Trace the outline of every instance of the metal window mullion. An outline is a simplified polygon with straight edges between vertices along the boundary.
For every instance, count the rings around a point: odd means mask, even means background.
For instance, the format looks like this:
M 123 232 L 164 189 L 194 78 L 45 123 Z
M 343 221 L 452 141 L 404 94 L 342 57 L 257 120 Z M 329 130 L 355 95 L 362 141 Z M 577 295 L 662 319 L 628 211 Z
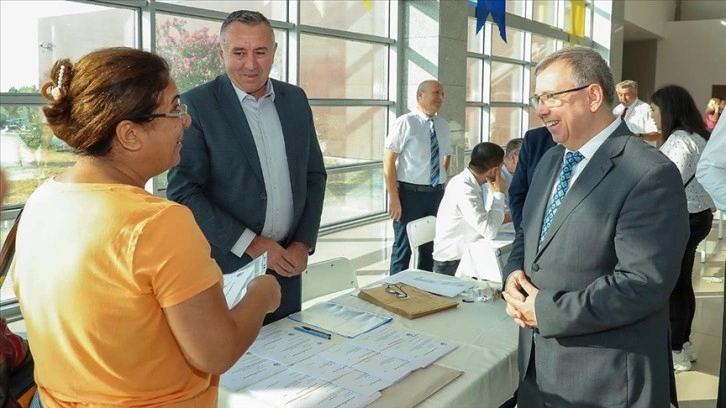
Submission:
M 372 160 L 362 163 L 360 163 L 345 165 L 334 166 L 326 168 L 327 175 L 336 174 L 342 174 L 360 171 L 379 168 L 382 164 L 382 160 Z

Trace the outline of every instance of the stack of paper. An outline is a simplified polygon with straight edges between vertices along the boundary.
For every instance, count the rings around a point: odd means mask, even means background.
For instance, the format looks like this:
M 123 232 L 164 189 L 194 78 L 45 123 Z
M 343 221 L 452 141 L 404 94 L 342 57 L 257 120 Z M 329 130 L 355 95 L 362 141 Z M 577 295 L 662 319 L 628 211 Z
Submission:
M 329 301 L 315 305 L 300 312 L 295 313 L 289 316 L 290 319 L 318 327 L 325 330 L 333 332 L 342 336 L 351 338 L 376 328 L 391 321 L 392 318 L 363 310 Z

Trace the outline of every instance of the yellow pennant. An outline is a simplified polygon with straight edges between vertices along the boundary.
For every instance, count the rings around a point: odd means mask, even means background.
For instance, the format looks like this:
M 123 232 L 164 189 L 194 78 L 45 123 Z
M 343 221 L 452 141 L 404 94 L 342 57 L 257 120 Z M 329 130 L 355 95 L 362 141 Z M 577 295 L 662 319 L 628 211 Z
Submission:
M 569 29 L 570 39 L 570 44 L 582 44 L 585 34 L 585 15 L 586 9 L 585 4 L 585 0 L 571 0 L 570 31 Z
M 371 11 L 372 9 L 372 0 L 363 0 L 365 6 L 368 11 Z

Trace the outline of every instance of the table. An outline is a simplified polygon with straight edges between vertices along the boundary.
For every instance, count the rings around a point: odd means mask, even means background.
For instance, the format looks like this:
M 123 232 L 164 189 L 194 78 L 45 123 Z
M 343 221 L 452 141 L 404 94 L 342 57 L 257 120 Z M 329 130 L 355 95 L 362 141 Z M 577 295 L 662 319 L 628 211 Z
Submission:
M 492 240 L 481 239 L 473 242 L 468 246 L 457 269 L 456 276 L 461 277 L 474 277 L 480 280 L 486 280 L 502 283 L 502 270 L 510 254 L 515 235 L 512 223 L 507 223 L 502 226 L 496 237 Z
M 434 364 L 465 373 L 422 402 L 418 407 L 427 408 L 437 408 L 452 407 L 462 408 L 475 407 L 496 408 L 512 396 L 518 385 L 517 350 L 517 338 L 518 328 L 505 313 L 505 303 L 502 299 L 486 302 L 460 303 L 458 307 L 414 320 L 408 320 L 351 295 L 343 295 L 334 299 L 335 302 L 394 317 L 390 324 L 397 328 L 411 330 L 456 343 L 458 348 Z M 258 406 L 247 391 L 232 392 L 220 386 L 219 407 Z M 292 327 L 296 323 L 287 318 L 272 324 Z M 384 389 L 382 397 L 373 404 L 386 406 L 386 393 Z M 340 336 L 334 335 L 333 341 L 345 341 Z M 427 274 L 431 272 L 420 271 L 416 273 Z M 410 388 L 414 389 L 416 383 L 412 383 Z M 407 376 L 400 384 L 408 380 Z

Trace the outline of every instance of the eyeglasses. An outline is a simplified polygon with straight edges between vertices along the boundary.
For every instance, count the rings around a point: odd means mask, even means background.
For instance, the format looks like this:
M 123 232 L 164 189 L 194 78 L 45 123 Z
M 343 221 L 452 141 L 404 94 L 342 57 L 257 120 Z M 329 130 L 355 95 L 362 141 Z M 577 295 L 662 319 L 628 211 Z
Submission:
M 540 95 L 535 95 L 529 98 L 530 105 L 534 108 L 538 108 L 540 101 L 548 108 L 560 106 L 562 102 L 557 96 L 576 91 L 582 90 L 588 87 L 593 84 L 589 84 L 584 86 L 579 87 L 551 93 L 544 93 Z
M 386 292 L 394 295 L 398 298 L 404 299 L 403 298 L 408 298 L 408 294 L 398 285 L 395 285 L 389 284 L 387 285 L 386 286 Z
M 176 109 L 171 112 L 167 113 L 155 113 L 144 115 L 139 118 L 142 120 L 151 120 L 158 117 L 175 118 L 185 119 L 188 115 L 188 109 L 186 104 L 180 104 Z

